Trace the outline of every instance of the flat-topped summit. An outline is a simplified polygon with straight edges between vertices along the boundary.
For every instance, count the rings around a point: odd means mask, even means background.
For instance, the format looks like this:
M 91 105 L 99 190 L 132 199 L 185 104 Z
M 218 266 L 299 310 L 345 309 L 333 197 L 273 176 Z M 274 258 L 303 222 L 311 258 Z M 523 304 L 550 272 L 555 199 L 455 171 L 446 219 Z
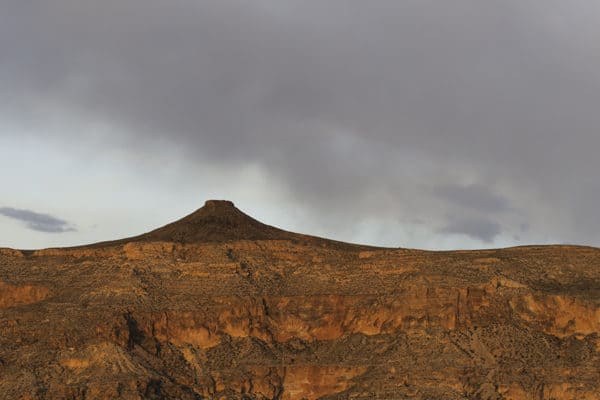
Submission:
M 236 208 L 233 202 L 226 200 L 207 200 L 203 207 L 181 219 L 145 234 L 127 240 L 130 241 L 164 241 L 185 243 L 204 242 L 220 242 L 240 240 L 264 240 L 291 239 L 295 234 L 264 224 L 258 221 Z
M 228 200 L 207 200 L 204 205 L 202 209 L 218 211 L 219 210 L 234 209 L 236 208 L 233 202 Z

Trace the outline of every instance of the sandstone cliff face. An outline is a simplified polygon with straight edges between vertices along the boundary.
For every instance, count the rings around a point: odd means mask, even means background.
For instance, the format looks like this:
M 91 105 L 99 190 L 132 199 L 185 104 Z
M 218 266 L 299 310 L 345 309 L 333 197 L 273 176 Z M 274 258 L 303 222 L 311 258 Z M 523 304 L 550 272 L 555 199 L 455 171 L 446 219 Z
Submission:
M 445 252 L 368 248 L 285 232 L 249 219 L 230 203 L 214 202 L 179 222 L 135 238 L 77 248 L 24 252 L 6 249 L 0 250 L 0 398 L 13 399 L 538 399 L 600 399 L 600 249 L 583 247 L 551 246 L 478 251 Z

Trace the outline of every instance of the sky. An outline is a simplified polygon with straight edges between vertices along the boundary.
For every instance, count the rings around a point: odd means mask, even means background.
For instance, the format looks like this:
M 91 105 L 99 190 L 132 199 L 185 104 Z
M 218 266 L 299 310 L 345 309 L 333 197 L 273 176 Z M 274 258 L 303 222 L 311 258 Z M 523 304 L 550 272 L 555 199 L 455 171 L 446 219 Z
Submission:
M 229 199 L 245 212 L 266 223 L 297 232 L 374 245 L 431 249 L 488 248 L 530 244 L 570 243 L 600 246 L 600 2 L 585 0 L 450 0 L 237 0 L 192 1 L 122 0 L 0 0 L 0 247 L 35 248 L 76 245 L 138 234 L 176 220 L 202 206 L 207 199 Z

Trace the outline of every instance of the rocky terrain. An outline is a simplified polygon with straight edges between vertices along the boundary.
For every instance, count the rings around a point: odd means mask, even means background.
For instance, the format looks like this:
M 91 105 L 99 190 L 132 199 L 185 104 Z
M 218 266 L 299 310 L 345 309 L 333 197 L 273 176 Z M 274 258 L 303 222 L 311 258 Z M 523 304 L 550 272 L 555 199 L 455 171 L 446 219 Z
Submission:
M 253 220 L 226 201 L 208 201 L 203 208 L 177 222 L 138 237 L 81 247 L 32 251 L 0 249 L 0 399 L 328 399 L 526 399 L 583 400 L 600 399 L 600 249 L 574 246 L 534 246 L 495 250 L 438 252 L 359 246 L 282 231 Z

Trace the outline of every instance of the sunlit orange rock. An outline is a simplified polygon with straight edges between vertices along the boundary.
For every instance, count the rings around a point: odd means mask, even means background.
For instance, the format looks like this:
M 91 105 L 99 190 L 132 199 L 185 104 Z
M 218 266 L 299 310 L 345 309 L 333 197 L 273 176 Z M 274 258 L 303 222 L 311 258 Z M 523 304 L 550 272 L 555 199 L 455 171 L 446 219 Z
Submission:
M 574 246 L 533 246 L 495 250 L 439 252 L 354 245 L 280 230 L 248 217 L 228 201 L 208 201 L 204 207 L 177 222 L 136 237 L 74 248 L 25 251 L 0 248 L 0 399 L 286 399 L 402 399 L 559 400 L 600 399 L 600 249 Z

